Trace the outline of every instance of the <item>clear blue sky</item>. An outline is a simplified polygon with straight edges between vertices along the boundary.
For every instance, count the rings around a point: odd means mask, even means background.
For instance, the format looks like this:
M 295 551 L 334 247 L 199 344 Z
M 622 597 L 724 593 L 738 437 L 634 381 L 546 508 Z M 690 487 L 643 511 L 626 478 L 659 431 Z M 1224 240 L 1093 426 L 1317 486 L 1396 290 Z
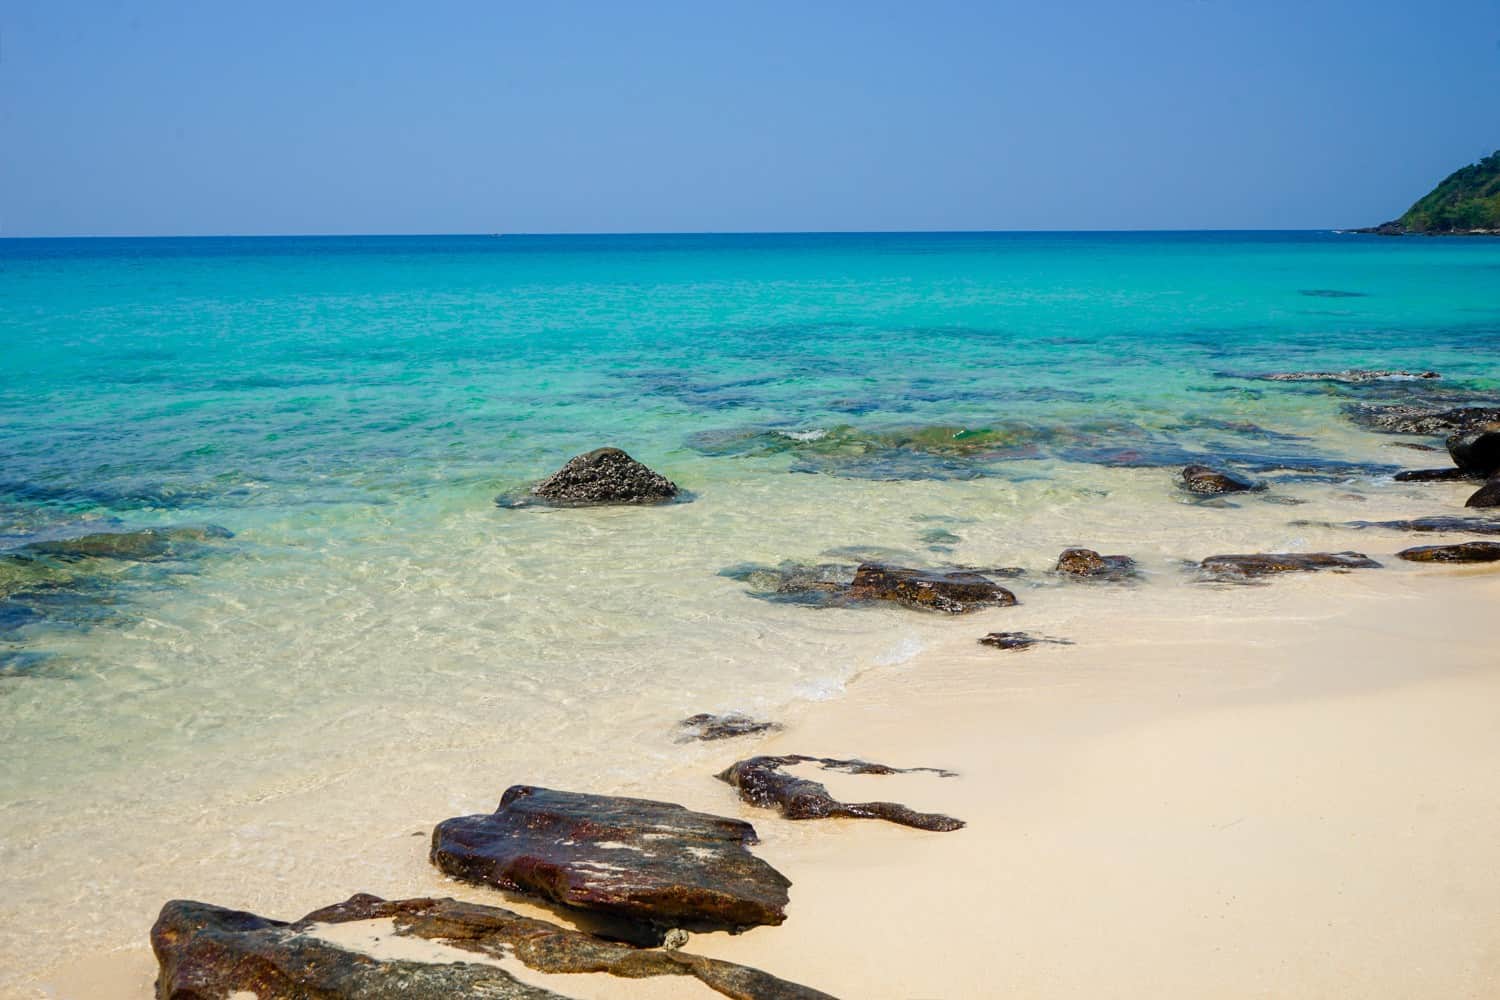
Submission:
M 1495 0 L 996 0 L 992 2 L 529 2 L 430 0 L 421 3 L 143 0 L 0 0 L 0 231 L 3 235 L 1163 228 L 1321 228 L 1380 222 L 1397 214 L 1449 171 L 1500 146 L 1500 3 Z

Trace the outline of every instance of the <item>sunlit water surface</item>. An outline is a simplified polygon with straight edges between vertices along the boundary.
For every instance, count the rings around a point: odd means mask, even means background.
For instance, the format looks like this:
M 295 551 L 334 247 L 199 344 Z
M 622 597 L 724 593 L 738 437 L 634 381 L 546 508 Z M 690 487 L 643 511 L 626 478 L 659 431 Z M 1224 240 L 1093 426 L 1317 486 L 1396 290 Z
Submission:
M 430 810 L 492 800 L 516 780 L 649 792 L 651 773 L 700 751 L 671 743 L 673 720 L 704 709 L 773 714 L 838 693 L 854 676 L 1011 622 L 1020 609 L 960 621 L 891 609 L 816 609 L 756 599 L 719 570 L 740 563 L 853 562 L 872 554 L 917 565 L 1022 565 L 1022 608 L 1063 607 L 1074 593 L 1045 574 L 1060 548 L 1079 543 L 1140 558 L 1148 579 L 1107 599 L 1192 607 L 1200 591 L 1179 563 L 1216 552 L 1321 547 L 1395 551 L 1401 539 L 1291 522 L 1457 512 L 1461 487 L 1392 484 L 1392 469 L 1447 463 L 1355 426 L 1343 409 L 1357 402 L 1470 402 L 1500 397 L 1500 241 L 1382 239 L 1321 234 L 995 235 L 916 235 L 0 241 L 0 547 L 13 553 L 0 579 L 0 964 L 14 980 L 67 954 L 139 940 L 162 892 L 278 882 L 283 892 L 342 867 L 350 889 L 383 887 L 356 854 L 364 830 L 403 838 L 433 819 Z M 691 490 L 692 502 L 648 509 L 506 510 L 493 500 L 599 444 L 620 445 Z M 16 561 L 22 545 L 91 531 L 212 524 L 233 533 L 146 560 Z M 1221 506 L 1193 503 L 1171 485 L 1176 467 L 1198 458 L 1230 461 L 1274 488 Z M 1281 384 L 1242 377 L 1271 371 L 1352 367 L 1439 369 L 1435 383 Z M 355 855 L 326 859 L 275 803 L 324 801 Z

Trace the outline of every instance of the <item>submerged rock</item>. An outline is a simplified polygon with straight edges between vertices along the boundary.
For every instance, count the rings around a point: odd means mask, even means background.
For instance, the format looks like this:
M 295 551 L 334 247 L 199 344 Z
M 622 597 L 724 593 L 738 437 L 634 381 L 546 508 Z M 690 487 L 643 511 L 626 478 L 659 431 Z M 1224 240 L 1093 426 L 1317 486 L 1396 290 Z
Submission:
M 1431 516 L 1421 518 L 1381 521 L 1345 521 L 1341 526 L 1355 529 L 1378 528 L 1425 533 L 1440 533 L 1444 532 L 1492 535 L 1500 535 L 1500 518 L 1492 519 L 1481 517 Z
M 776 722 L 757 720 L 739 713 L 716 715 L 708 713 L 698 713 L 679 722 L 677 742 L 682 743 L 697 741 L 712 741 L 783 730 L 783 726 Z
M 1438 372 L 1428 371 L 1344 369 L 1339 371 L 1300 371 L 1264 374 L 1256 377 L 1270 381 L 1295 382 L 1319 381 L 1349 384 L 1359 384 L 1376 381 L 1399 381 L 1434 380 L 1442 377 Z M 1358 293 L 1344 293 L 1351 295 Z
M 977 573 L 965 571 L 922 570 L 876 563 L 864 563 L 859 566 L 849 590 L 849 599 L 857 601 L 891 601 L 911 608 L 940 611 L 951 614 L 962 614 L 990 607 L 1012 606 L 1019 602 L 1012 592 Z
M 1202 465 L 1189 465 L 1182 469 L 1180 475 L 1182 488 L 1192 493 L 1209 495 L 1264 490 L 1266 486 L 1229 472 Z
M 1348 405 L 1343 409 L 1357 425 L 1379 432 L 1436 435 L 1477 429 L 1486 424 L 1500 421 L 1500 406 L 1472 406 L 1446 409 L 1412 404 L 1391 404 L 1357 403 Z
M 501 965 L 511 959 L 541 973 L 574 974 L 602 973 L 634 979 L 662 976 L 690 976 L 734 1000 L 831 1000 L 828 995 L 737 964 L 671 950 L 645 950 L 605 941 L 501 908 L 437 897 L 387 901 L 372 895 L 360 894 L 289 923 L 199 902 L 176 899 L 163 906 L 150 938 L 160 968 L 156 996 L 170 1000 L 203 1000 L 252 996 L 265 1000 L 456 1000 L 467 996 L 503 1000 L 563 1000 L 558 992 L 519 981 Z
M 1495 476 L 1467 499 L 1465 506 L 1469 508 L 1483 508 L 1500 507 L 1500 476 Z
M 651 800 L 558 791 L 518 784 L 506 791 L 495 813 L 451 818 L 440 823 L 433 832 L 430 861 L 445 873 L 465 881 L 542 897 L 554 903 L 617 919 L 646 940 L 659 941 L 668 929 L 739 931 L 757 925 L 782 923 L 791 882 L 746 848 L 759 841 L 752 826 L 741 821 L 687 810 L 679 805 Z
M 1478 478 L 1464 470 L 1456 468 L 1408 470 L 1395 474 L 1394 479 L 1401 482 L 1442 482 L 1469 481 Z
M 1069 645 L 1073 644 L 1071 640 L 1041 636 L 1034 636 L 1025 632 L 991 632 L 980 638 L 978 643 L 1008 651 L 1016 651 L 1028 649 L 1037 644 L 1052 644 Z
M 848 592 L 855 576 L 856 566 L 842 563 L 807 564 L 784 562 L 776 566 L 742 564 L 725 568 L 718 574 L 747 584 L 752 595 L 765 600 L 822 607 L 844 606 L 849 603 Z
M 1481 429 L 1454 434 L 1447 439 L 1446 444 L 1451 457 L 1457 467 L 1467 473 L 1482 478 L 1490 476 L 1500 470 L 1500 426 L 1488 426 Z
M 143 562 L 157 560 L 172 554 L 175 548 L 184 544 L 199 544 L 233 537 L 231 532 L 217 525 L 97 532 L 66 538 L 41 540 L 27 543 L 0 555 L 25 558 L 45 557 L 65 561 L 100 559 Z
M 1198 564 L 1207 578 L 1222 580 L 1234 580 L 1288 572 L 1311 572 L 1325 570 L 1344 571 L 1363 568 L 1380 568 L 1381 564 L 1361 553 L 1347 551 L 1336 553 L 1275 553 L 1216 555 L 1204 559 Z
M 1500 561 L 1500 542 L 1477 541 L 1444 545 L 1420 546 L 1406 549 L 1397 553 L 1397 557 L 1407 561 L 1422 562 L 1441 562 L 1474 563 Z
M 65 622 L 79 628 L 126 620 L 130 594 L 186 570 L 188 561 L 211 553 L 211 542 L 232 537 L 232 532 L 212 525 L 117 531 L 97 531 L 82 535 L 35 538 L 0 552 L 0 633 L 48 622 Z
M 1054 573 L 1073 578 L 1117 582 L 1136 578 L 1139 574 L 1138 565 L 1131 557 L 1123 555 L 1102 555 L 1094 550 L 1083 548 L 1068 548 L 1061 553 L 1054 569 Z
M 676 484 L 637 461 L 620 449 L 606 447 L 572 458 L 556 473 L 532 487 L 527 497 L 533 500 L 559 506 L 633 505 L 665 503 L 678 497 L 680 491 Z M 501 497 L 501 504 L 515 504 L 514 498 Z
M 883 775 L 924 772 L 946 777 L 956 776 L 953 772 L 930 768 L 903 769 L 857 760 L 843 760 L 796 755 L 755 757 L 735 763 L 716 776 L 738 790 L 741 799 L 760 808 L 777 808 L 783 817 L 793 820 L 832 818 L 862 818 L 879 819 L 924 830 L 946 832 L 963 828 L 965 822 L 940 814 L 919 813 L 901 804 L 887 802 L 845 803 L 835 799 L 821 783 L 786 773 L 782 768 L 813 762 L 824 769 L 862 775 Z

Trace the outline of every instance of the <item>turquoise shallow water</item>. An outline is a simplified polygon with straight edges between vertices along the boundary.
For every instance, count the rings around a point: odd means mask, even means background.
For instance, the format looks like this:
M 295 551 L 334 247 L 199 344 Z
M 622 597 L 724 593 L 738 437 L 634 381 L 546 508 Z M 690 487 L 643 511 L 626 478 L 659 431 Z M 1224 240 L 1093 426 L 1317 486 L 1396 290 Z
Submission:
M 625 783 L 678 753 L 662 735 L 673 717 L 705 709 L 776 710 L 947 641 L 949 624 L 889 611 L 813 611 L 755 601 L 718 570 L 739 562 L 857 558 L 838 549 L 878 547 L 910 561 L 1044 566 L 1062 544 L 1130 547 L 1162 587 L 1174 583 L 1173 560 L 1228 546 L 1338 544 L 1287 526 L 1292 517 L 1429 512 L 1434 489 L 1390 485 L 1392 467 L 1433 462 L 1349 423 L 1342 408 L 1361 401 L 1468 402 L 1500 395 L 1500 242 L 1262 233 L 495 237 L 0 241 L 0 549 L 97 530 L 215 524 L 233 532 L 144 560 L 58 560 L 0 572 L 0 844 L 9 916 L 35 910 L 80 861 L 55 845 L 61 831 L 131 830 L 90 855 L 85 889 L 71 889 L 57 948 L 129 938 L 100 914 L 154 904 L 174 865 L 248 851 L 207 818 L 312 789 L 325 795 L 371 770 L 417 798 L 457 756 L 487 759 L 497 786 L 563 773 Z M 492 499 L 604 443 L 620 445 L 694 491 L 695 502 L 656 510 L 507 511 Z M 1224 509 L 1187 506 L 1170 486 L 1170 467 L 1202 455 L 1271 477 L 1300 511 L 1259 500 Z M 1439 369 L 1435 383 L 1281 384 L 1236 377 L 1269 371 L 1352 367 Z M 256 858 L 258 878 L 295 878 L 304 859 L 292 848 Z M 0 956 L 21 954 L 30 935 L 14 920 L 0 922 Z M 214 831 L 212 850 L 174 820 L 186 809 Z

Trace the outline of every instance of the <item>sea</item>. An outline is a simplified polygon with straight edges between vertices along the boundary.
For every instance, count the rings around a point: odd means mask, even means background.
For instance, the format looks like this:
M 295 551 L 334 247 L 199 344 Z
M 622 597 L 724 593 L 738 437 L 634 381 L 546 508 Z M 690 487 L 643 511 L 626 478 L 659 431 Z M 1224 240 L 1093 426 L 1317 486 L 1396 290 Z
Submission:
M 1456 486 L 1392 483 L 1396 469 L 1449 464 L 1440 439 L 1375 433 L 1355 416 L 1389 404 L 1456 406 L 1500 399 L 1500 240 L 1297 232 L 1207 232 L 0 239 L 0 970 L 0 993 L 42 966 L 139 941 L 167 893 L 245 906 L 348 870 L 349 889 L 377 888 L 382 871 L 358 871 L 360 838 L 404 838 L 519 781 L 640 791 L 688 750 L 673 741 L 676 720 L 703 710 L 779 718 L 838 695 L 868 670 L 915 669 L 925 655 L 1071 597 L 1047 572 L 1063 546 L 1134 555 L 1144 572 L 1117 600 L 1200 587 L 1186 563 L 1214 553 L 1373 544 L 1338 524 L 1356 517 L 1453 513 Z M 869 559 L 933 568 L 1015 566 L 1021 606 L 963 620 L 894 608 L 817 608 L 754 586 L 753 567 L 854 565 Z M 680 484 L 682 501 L 660 506 L 563 509 L 503 504 L 576 454 L 616 446 Z M 1201 461 L 1270 485 L 1261 493 L 1205 499 L 1177 487 L 1178 469 Z M 1440 378 L 1272 381 L 1265 374 L 1353 369 L 1440 373 Z

